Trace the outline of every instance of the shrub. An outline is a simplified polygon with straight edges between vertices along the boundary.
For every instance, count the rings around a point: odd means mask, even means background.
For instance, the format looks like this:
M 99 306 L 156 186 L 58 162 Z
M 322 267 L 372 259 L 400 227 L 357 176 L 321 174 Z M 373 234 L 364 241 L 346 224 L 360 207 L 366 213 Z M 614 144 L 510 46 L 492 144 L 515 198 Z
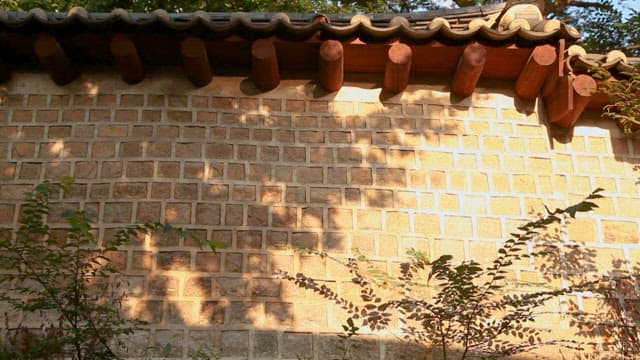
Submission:
M 606 80 L 600 82 L 601 88 L 608 96 L 611 103 L 604 108 L 603 117 L 616 121 L 628 137 L 637 137 L 640 133 L 640 64 L 637 64 L 621 74 L 624 77 L 618 80 L 608 80 L 611 74 L 596 74 Z
M 352 282 L 360 288 L 360 303 L 343 298 L 333 289 L 301 273 L 294 276 L 280 270 L 279 275 L 303 288 L 310 290 L 338 304 L 348 312 L 349 316 L 344 327 L 347 336 L 353 335 L 354 319 L 373 330 L 380 330 L 390 327 L 394 318 L 399 318 L 405 338 L 441 353 L 443 359 L 451 355 L 452 350 L 457 351 L 461 360 L 472 356 L 493 357 L 502 357 L 529 351 L 545 345 L 561 345 L 575 348 L 580 344 L 560 339 L 543 339 L 542 330 L 532 326 L 546 302 L 564 295 L 593 286 L 596 282 L 584 281 L 572 286 L 555 289 L 539 285 L 535 291 L 527 291 L 508 279 L 511 268 L 515 263 L 546 255 L 557 250 L 558 245 L 537 241 L 546 229 L 562 222 L 565 217 L 575 217 L 577 213 L 590 211 L 598 206 L 590 200 L 600 198 L 601 189 L 597 189 L 578 204 L 563 209 L 547 210 L 546 215 L 520 226 L 498 250 L 497 255 L 487 267 L 474 260 L 469 260 L 454 264 L 451 255 L 443 255 L 432 261 L 421 251 L 412 249 L 409 253 L 409 261 L 400 265 L 399 277 L 393 278 L 379 271 L 363 270 L 366 259 L 349 259 L 345 264 L 353 277 Z M 389 289 L 394 290 L 388 298 L 383 298 L 382 293 L 389 293 Z M 318 253 L 319 256 L 328 257 L 327 253 Z
M 126 318 L 122 314 L 122 303 L 127 294 L 119 270 L 108 256 L 129 241 L 130 237 L 150 232 L 167 231 L 183 232 L 167 224 L 155 223 L 133 225 L 119 229 L 113 238 L 108 238 L 99 243 L 92 226 L 91 215 L 85 211 L 68 211 L 62 214 L 67 223 L 62 236 L 52 230 L 47 222 L 51 209 L 50 199 L 56 194 L 69 192 L 73 181 L 70 177 L 59 183 L 44 182 L 27 195 L 21 209 L 19 227 L 14 230 L 5 230 L 0 243 L 0 300 L 9 306 L 12 311 L 36 318 L 39 325 L 37 329 L 11 324 L 7 319 L 4 343 L 0 342 L 0 359 L 41 358 L 60 357 L 78 359 L 110 359 L 118 357 L 119 339 L 130 334 L 145 322 Z M 208 243 L 215 251 L 215 243 Z

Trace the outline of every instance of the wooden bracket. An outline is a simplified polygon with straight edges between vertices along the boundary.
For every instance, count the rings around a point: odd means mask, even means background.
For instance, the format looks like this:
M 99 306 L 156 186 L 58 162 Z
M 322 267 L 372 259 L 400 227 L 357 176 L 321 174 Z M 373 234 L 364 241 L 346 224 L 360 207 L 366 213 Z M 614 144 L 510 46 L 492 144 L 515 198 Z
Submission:
M 559 79 L 565 76 L 564 69 L 566 59 L 565 54 L 565 39 L 560 39 L 558 43 L 557 54 L 556 60 L 552 66 L 552 68 L 544 83 L 542 90 L 542 96 L 548 96 L 557 88 Z
M 334 40 L 327 40 L 322 43 L 319 52 L 319 58 L 318 81 L 320 85 L 325 91 L 330 92 L 338 91 L 342 86 L 344 78 L 344 50 L 341 42 Z
M 110 43 L 110 49 L 115 62 L 123 80 L 124 81 L 129 84 L 133 84 L 138 83 L 144 79 L 144 70 L 133 39 L 129 35 L 118 33 L 113 36 Z
M 5 63 L 4 63 L 2 59 L 0 59 L 0 84 L 9 80 L 11 76 L 11 74 L 9 66 Z
M 558 57 L 554 63 L 552 69 L 543 86 L 542 92 L 547 110 L 548 121 L 561 127 L 568 128 L 574 127 L 578 119 L 597 90 L 597 83 L 591 76 L 582 74 L 580 75 L 567 74 L 565 68 L 566 57 L 565 56 L 565 44 L 564 39 L 560 39 L 558 49 Z
M 258 88 L 264 91 L 267 91 L 273 89 L 278 86 L 280 79 L 276 49 L 271 39 L 259 39 L 254 42 L 251 49 L 252 57 L 252 70 L 251 75 L 252 79 Z
M 6 82 L 10 79 L 11 75 L 11 68 L 6 61 L 5 54 L 9 53 L 9 51 L 6 39 L 6 35 L 4 31 L 0 29 L 0 83 Z
M 205 44 L 202 39 L 194 37 L 186 37 L 181 44 L 181 52 L 184 69 L 188 78 L 195 86 L 201 87 L 210 83 L 212 78 L 212 73 Z
M 572 90 L 573 82 L 573 78 L 570 76 L 565 76 L 558 79 L 556 88 L 545 98 L 548 118 L 549 122 L 557 122 L 568 114 L 573 110 L 573 96 L 574 94 Z
M 597 83 L 591 76 L 582 74 L 574 77 L 568 90 L 568 94 L 572 101 L 571 103 L 570 110 L 563 117 L 554 116 L 553 119 L 550 112 L 549 114 L 549 120 L 559 126 L 567 128 L 573 127 L 589 102 L 591 97 L 597 92 Z
M 451 91 L 455 96 L 468 97 L 473 93 L 484 68 L 486 62 L 487 52 L 485 47 L 478 43 L 474 43 L 467 46 L 464 50 L 459 62 L 452 81 Z
M 45 67 L 51 78 L 56 84 L 61 86 L 69 83 L 74 80 L 78 73 L 72 65 L 71 61 L 56 38 L 48 34 L 39 34 L 36 39 L 34 46 L 34 51 L 40 61 Z
M 557 57 L 555 48 L 550 45 L 542 45 L 534 48 L 526 64 L 518 77 L 515 86 L 515 91 L 516 95 L 525 100 L 534 100 L 544 85 L 545 80 Z
M 394 93 L 398 93 L 406 89 L 409 81 L 409 76 L 411 68 L 412 54 L 412 50 L 408 45 L 401 43 L 395 43 L 389 48 L 385 71 L 384 81 L 383 85 L 384 89 Z

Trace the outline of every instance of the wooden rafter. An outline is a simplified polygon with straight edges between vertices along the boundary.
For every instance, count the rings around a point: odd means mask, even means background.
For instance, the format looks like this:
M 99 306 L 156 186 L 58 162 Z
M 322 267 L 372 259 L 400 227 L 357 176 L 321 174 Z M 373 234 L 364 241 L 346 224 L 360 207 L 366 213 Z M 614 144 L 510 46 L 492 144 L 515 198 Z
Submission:
M 73 66 L 71 61 L 56 38 L 49 34 L 44 34 L 44 33 L 37 36 L 34 46 L 34 51 L 54 82 L 59 85 L 64 85 L 69 83 L 75 79 L 77 72 Z
M 257 87 L 264 91 L 268 91 L 277 87 L 280 81 L 280 76 L 276 49 L 272 39 L 259 39 L 254 42 L 251 47 L 252 63 L 251 77 Z
M 412 50 L 408 45 L 400 43 L 395 43 L 388 50 L 383 86 L 385 89 L 394 93 L 398 93 L 404 90 L 408 85 L 412 59 Z
M 487 52 L 484 46 L 478 43 L 474 43 L 467 46 L 464 50 L 460 58 L 451 83 L 451 91 L 455 96 L 467 97 L 472 94 L 483 71 L 487 57 Z
M 342 43 L 334 40 L 327 40 L 322 43 L 319 52 L 318 75 L 318 80 L 319 84 L 325 91 L 332 92 L 339 90 L 343 83 L 344 75 L 344 52 Z
M 538 95 L 543 86 L 546 79 L 557 57 L 555 48 L 550 45 L 542 45 L 534 48 L 526 64 L 518 77 L 515 86 L 515 92 L 517 96 L 527 100 L 534 100 Z
M 181 54 L 183 62 L 183 66 L 188 78 L 195 86 L 201 87 L 210 83 L 212 78 L 212 73 L 205 43 L 202 39 L 195 37 L 186 37 L 181 44 Z
M 111 53 L 123 80 L 124 81 L 130 84 L 138 83 L 143 80 L 145 75 L 143 66 L 134 41 L 130 35 L 118 33 L 111 38 L 110 47 Z

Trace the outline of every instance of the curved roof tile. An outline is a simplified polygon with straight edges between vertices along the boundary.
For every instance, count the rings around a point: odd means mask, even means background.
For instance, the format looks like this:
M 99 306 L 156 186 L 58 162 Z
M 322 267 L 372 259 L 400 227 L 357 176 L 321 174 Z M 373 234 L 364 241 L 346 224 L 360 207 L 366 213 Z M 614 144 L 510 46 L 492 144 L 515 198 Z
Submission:
M 349 15 L 337 14 L 322 16 L 328 21 L 317 21 L 317 14 L 249 13 L 212 13 L 202 12 L 170 14 L 163 10 L 157 10 L 151 13 L 130 13 L 122 9 L 116 9 L 109 13 L 89 13 L 81 7 L 75 7 L 67 13 L 48 13 L 41 9 L 33 9 L 28 12 L 0 12 L 0 29 L 22 33 L 78 31 L 106 31 L 139 32 L 161 31 L 195 33 L 210 38 L 222 38 L 234 35 L 252 39 L 274 36 L 291 40 L 305 40 L 317 34 L 322 38 L 341 40 L 359 38 L 366 42 L 381 43 L 396 39 L 409 43 L 419 44 L 434 41 L 461 43 L 476 41 L 499 43 L 523 41 L 535 44 L 549 42 L 562 38 L 573 42 L 581 36 L 574 28 L 557 22 L 548 25 L 549 21 L 543 19 L 536 5 L 521 4 L 508 7 L 503 3 L 484 6 L 398 14 Z
M 629 58 L 622 52 L 618 50 L 613 50 L 604 55 L 600 54 L 588 54 L 585 49 L 577 45 L 572 45 L 567 51 L 567 65 L 574 73 L 592 73 L 601 69 L 606 70 L 615 74 L 621 74 L 632 70 L 633 65 L 640 63 L 640 58 Z

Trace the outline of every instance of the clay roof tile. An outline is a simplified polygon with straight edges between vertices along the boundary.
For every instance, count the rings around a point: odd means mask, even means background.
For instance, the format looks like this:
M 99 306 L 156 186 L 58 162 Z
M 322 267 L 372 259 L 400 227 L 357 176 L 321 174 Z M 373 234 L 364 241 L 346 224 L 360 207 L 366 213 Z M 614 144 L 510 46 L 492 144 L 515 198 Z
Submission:
M 517 41 L 521 40 L 538 43 L 553 41 L 559 38 L 576 41 L 580 34 L 563 24 L 555 23 L 550 26 L 539 26 L 543 20 L 537 7 L 531 4 L 518 4 L 508 7 L 506 3 L 489 5 L 398 14 L 374 14 L 366 15 L 332 14 L 323 16 L 329 21 L 323 23 L 313 22 L 318 14 L 283 13 L 209 13 L 202 11 L 191 13 L 168 13 L 163 10 L 156 10 L 151 13 L 130 13 L 122 9 L 116 9 L 109 13 L 89 13 L 81 7 L 74 7 L 68 13 L 58 12 L 48 13 L 41 9 L 33 9 L 28 12 L 0 12 L 0 29 L 24 33 L 51 32 L 63 32 L 72 29 L 77 32 L 88 31 L 150 32 L 158 31 L 206 33 L 209 37 L 222 37 L 237 35 L 251 39 L 273 36 L 299 40 L 315 35 L 319 30 L 324 37 L 339 40 L 359 37 L 374 43 L 386 42 L 395 37 L 410 43 L 423 43 L 435 40 L 441 41 L 468 42 L 479 40 L 491 42 Z M 493 26 L 499 16 L 499 27 Z M 448 28 L 442 29 L 442 24 Z

